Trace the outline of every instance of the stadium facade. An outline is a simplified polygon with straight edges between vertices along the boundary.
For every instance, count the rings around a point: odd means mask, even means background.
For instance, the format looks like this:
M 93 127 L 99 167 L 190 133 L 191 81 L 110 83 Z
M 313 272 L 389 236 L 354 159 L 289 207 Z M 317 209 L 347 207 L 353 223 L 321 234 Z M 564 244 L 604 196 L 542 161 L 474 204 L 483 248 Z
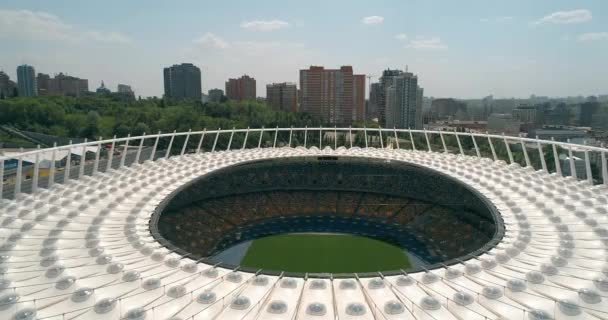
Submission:
M 1 243 L 0 318 L 7 319 L 600 319 L 608 317 L 607 239 L 608 191 L 607 149 L 531 139 L 476 134 L 411 130 L 332 128 L 280 128 L 190 132 L 122 138 L 33 151 L 12 157 L 18 161 L 14 172 L 0 167 L 1 176 L 15 175 L 1 186 Z M 399 224 L 420 242 L 421 255 L 438 250 L 444 253 L 427 270 L 380 270 L 372 274 L 289 274 L 276 270 L 249 270 L 205 260 L 206 251 L 191 254 L 186 246 L 169 241 L 160 224 L 164 215 L 196 203 L 201 204 L 226 198 L 243 199 L 255 192 L 288 192 L 300 198 L 311 194 L 329 194 L 338 191 L 348 194 L 375 193 L 434 204 L 440 209 L 411 213 L 417 217 L 432 213 L 440 216 L 431 222 L 451 221 L 452 234 L 445 234 L 443 225 L 426 235 L 408 223 Z M 366 181 L 348 180 L 362 169 L 417 178 L 408 189 L 381 179 Z M 564 178 L 558 154 L 563 151 L 585 160 L 585 180 L 578 180 L 576 168 Z M 349 201 L 320 201 L 315 211 L 349 217 Z M 423 242 L 432 238 L 459 241 L 463 250 Z M 52 158 L 48 176 L 39 176 L 42 159 Z M 312 170 L 328 180 L 303 179 Z M 216 225 L 214 237 L 231 231 Z M 231 217 L 249 224 L 249 215 Z M 67 159 L 58 165 L 58 154 L 67 153 Z M 338 203 L 337 207 L 317 208 L 324 203 Z M 368 210 L 371 219 L 385 213 Z M 278 212 L 290 213 L 289 201 Z M 459 215 L 467 212 L 474 218 L 467 220 Z M 325 163 L 320 170 L 309 167 Z M 208 248 L 211 253 L 221 240 Z M 228 201 L 243 206 L 248 202 Z M 265 210 L 271 219 L 275 211 Z

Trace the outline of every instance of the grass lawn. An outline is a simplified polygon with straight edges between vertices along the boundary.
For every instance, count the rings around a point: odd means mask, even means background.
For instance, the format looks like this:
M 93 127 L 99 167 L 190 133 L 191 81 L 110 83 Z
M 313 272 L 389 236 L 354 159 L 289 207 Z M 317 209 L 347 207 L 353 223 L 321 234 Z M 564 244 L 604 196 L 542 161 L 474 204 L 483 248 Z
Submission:
M 284 234 L 254 240 L 251 245 L 241 263 L 242 266 L 271 270 L 317 273 L 325 272 L 338 273 L 369 272 L 406 268 L 410 266 L 407 256 L 401 248 L 384 242 L 365 237 L 349 235 L 319 234 Z

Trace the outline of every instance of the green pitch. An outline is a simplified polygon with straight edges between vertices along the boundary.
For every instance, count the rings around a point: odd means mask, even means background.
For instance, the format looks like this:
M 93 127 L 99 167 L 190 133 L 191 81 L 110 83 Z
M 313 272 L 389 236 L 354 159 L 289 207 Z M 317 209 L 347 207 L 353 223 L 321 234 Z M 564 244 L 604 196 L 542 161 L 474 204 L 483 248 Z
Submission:
M 284 234 L 254 240 L 241 262 L 242 266 L 271 270 L 278 270 L 292 272 L 299 272 L 320 273 L 324 272 L 339 273 L 369 272 L 404 269 L 410 266 L 407 256 L 401 248 L 381 241 L 359 236 L 326 234 Z

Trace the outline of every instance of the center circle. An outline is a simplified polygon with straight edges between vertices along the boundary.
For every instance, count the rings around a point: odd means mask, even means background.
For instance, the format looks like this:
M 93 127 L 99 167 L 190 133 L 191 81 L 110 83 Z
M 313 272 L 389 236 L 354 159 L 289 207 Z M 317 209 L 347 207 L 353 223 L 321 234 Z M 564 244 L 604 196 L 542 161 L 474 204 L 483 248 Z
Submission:
M 182 186 L 168 196 L 157 208 L 150 222 L 151 232 L 157 240 L 171 250 L 209 264 L 267 273 L 286 272 L 298 274 L 315 273 L 361 273 L 381 271 L 385 274 L 405 271 L 410 272 L 456 263 L 480 254 L 495 246 L 504 234 L 504 226 L 496 208 L 484 197 L 472 188 L 449 176 L 428 168 L 404 162 L 362 157 L 308 156 L 249 161 L 212 171 Z

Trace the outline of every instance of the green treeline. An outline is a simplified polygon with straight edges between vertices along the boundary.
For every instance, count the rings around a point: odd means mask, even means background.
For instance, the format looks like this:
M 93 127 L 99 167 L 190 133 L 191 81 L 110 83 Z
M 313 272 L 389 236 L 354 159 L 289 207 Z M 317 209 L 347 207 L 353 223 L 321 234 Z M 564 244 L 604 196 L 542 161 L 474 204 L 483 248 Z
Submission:
M 94 139 L 101 137 L 136 135 L 147 133 L 181 131 L 224 128 L 244 128 L 306 126 L 318 126 L 319 122 L 306 113 L 276 112 L 264 103 L 256 101 L 228 101 L 219 103 L 211 102 L 205 104 L 193 101 L 170 101 L 154 98 L 132 101 L 110 96 L 91 95 L 80 97 L 57 96 L 45 97 L 23 97 L 0 100 L 0 125 L 11 125 L 18 129 L 65 137 L 76 137 Z

